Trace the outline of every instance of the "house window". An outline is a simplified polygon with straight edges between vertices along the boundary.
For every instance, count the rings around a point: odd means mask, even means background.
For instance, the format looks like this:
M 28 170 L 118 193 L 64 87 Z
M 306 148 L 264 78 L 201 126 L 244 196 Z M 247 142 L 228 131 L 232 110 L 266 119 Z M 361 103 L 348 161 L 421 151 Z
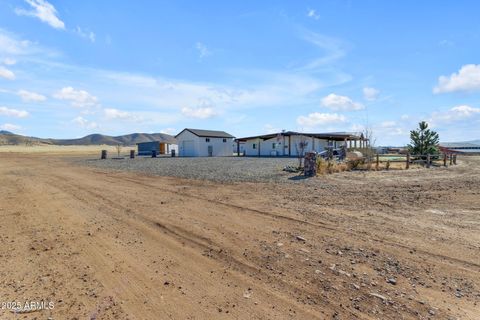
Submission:
M 223 142 L 226 143 L 227 141 L 227 139 L 225 138 L 223 138 Z
M 254 142 L 252 148 L 255 149 L 256 149 L 256 144 Z
M 277 143 L 272 143 L 272 149 L 276 149 Z
M 206 142 L 210 142 L 210 138 L 206 138 L 205 140 Z

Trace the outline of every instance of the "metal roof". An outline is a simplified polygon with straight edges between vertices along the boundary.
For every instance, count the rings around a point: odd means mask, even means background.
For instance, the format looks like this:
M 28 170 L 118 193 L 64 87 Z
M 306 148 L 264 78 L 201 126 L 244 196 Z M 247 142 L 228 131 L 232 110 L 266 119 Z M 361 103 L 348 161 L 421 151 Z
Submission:
M 453 149 L 466 149 L 471 148 L 480 149 L 480 145 L 478 144 L 471 143 L 467 142 L 452 142 L 450 143 L 446 142 L 444 143 L 440 143 L 439 146 L 441 147 Z
M 183 131 L 188 131 L 192 133 L 197 136 L 202 137 L 224 138 L 235 138 L 235 137 L 223 131 L 208 130 L 198 129 L 185 128 L 178 134 L 174 137 L 177 138 Z
M 244 141 L 252 139 L 260 139 L 267 140 L 279 136 L 285 136 L 300 135 L 322 139 L 334 140 L 339 141 L 344 141 L 345 139 L 352 140 L 359 140 L 363 139 L 363 134 L 356 132 L 341 132 L 319 133 L 308 133 L 289 131 L 282 132 L 269 134 L 241 138 L 235 139 L 238 141 Z

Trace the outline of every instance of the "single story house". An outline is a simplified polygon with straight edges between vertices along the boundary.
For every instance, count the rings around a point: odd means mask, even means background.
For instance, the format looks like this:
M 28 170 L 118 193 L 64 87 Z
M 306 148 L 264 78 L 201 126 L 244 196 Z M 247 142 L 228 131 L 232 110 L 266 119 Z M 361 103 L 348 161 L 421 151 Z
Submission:
M 160 140 L 143 142 L 137 143 L 138 155 L 147 155 L 149 156 L 153 153 L 151 152 L 155 150 L 157 155 L 166 154 L 170 154 L 173 150 L 178 151 L 177 141 L 174 137 L 164 134 L 164 138 Z
M 292 157 L 301 154 L 301 149 L 302 142 L 305 146 L 303 152 L 308 152 L 312 151 L 319 152 L 325 151 L 327 147 L 339 148 L 343 145 L 350 149 L 356 148 L 360 148 L 368 146 L 368 140 L 364 138 L 363 133 L 350 133 L 346 132 L 328 133 L 305 133 L 290 131 L 284 131 L 282 132 L 255 136 L 240 138 L 236 139 L 238 148 L 240 148 L 240 143 L 244 143 L 244 156 L 288 156 Z
M 232 156 L 232 142 L 235 137 L 223 131 L 195 129 L 186 128 L 175 136 L 178 143 L 179 150 L 178 151 L 179 156 L 184 157 L 193 157 Z

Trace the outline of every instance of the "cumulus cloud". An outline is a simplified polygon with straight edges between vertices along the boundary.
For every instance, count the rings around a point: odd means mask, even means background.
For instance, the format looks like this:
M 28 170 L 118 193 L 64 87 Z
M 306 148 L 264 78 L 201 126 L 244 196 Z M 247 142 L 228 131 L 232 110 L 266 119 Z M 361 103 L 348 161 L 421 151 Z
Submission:
M 10 108 L 4 107 L 0 107 L 0 115 L 5 116 L 15 117 L 20 118 L 24 118 L 29 116 L 29 114 L 27 111 L 23 110 L 12 109 Z
M 318 20 L 320 17 L 319 13 L 318 15 L 315 9 L 308 9 L 307 14 L 308 17 L 313 19 Z
M 82 30 L 78 25 L 75 30 L 75 33 L 79 35 L 81 37 L 87 39 L 93 43 L 95 42 L 96 38 L 96 36 L 94 32 L 90 31 Z
M 57 11 L 53 5 L 48 2 L 44 0 L 24 0 L 31 6 L 30 10 L 19 8 L 15 9 L 15 13 L 18 15 L 23 15 L 28 16 L 35 17 L 44 22 L 48 24 L 52 27 L 58 29 L 65 29 L 65 25 L 63 21 L 59 19 L 57 15 Z
M 104 110 L 104 114 L 106 118 L 111 120 L 114 119 L 128 120 L 135 121 L 139 121 L 143 118 L 138 115 L 131 112 L 124 111 L 113 108 L 107 108 L 105 109 Z
M 341 123 L 346 122 L 346 117 L 342 115 L 335 113 L 321 113 L 315 112 L 310 114 L 307 116 L 299 116 L 297 119 L 297 124 L 301 126 L 308 127 L 314 127 L 319 125 L 323 125 L 335 123 Z
M 15 78 L 15 74 L 13 72 L 2 66 L 0 66 L 0 77 L 9 80 L 14 80 Z
M 364 109 L 364 108 L 363 104 L 356 102 L 353 101 L 353 100 L 346 96 L 342 96 L 332 93 L 327 96 L 321 99 L 321 105 L 327 108 L 331 109 L 335 111 L 351 111 Z
M 364 87 L 363 90 L 364 99 L 368 101 L 374 101 L 377 99 L 380 92 L 379 90 L 372 87 Z
M 457 73 L 453 73 L 449 76 L 440 76 L 438 80 L 438 84 L 433 90 L 434 94 L 461 91 L 475 91 L 480 90 L 480 65 L 469 64 L 461 67 L 461 68 Z
M 3 64 L 8 65 L 12 65 L 16 64 L 16 60 L 11 58 L 6 58 L 3 60 Z
M 197 42 L 196 45 L 196 49 L 197 49 L 199 53 L 199 57 L 202 58 L 206 57 L 210 55 L 212 55 L 211 54 L 210 50 L 206 47 L 206 45 L 200 42 Z
M 396 126 L 398 124 L 394 121 L 384 121 L 380 123 L 380 127 L 385 128 L 391 128 Z
M 2 125 L 0 125 L 0 129 L 2 130 L 11 131 L 15 131 L 23 129 L 21 128 L 23 127 L 14 124 L 6 123 Z
M 60 100 L 65 100 L 70 101 L 71 105 L 75 107 L 86 108 L 96 106 L 98 103 L 98 99 L 86 91 L 82 90 L 76 90 L 71 87 L 64 87 L 59 91 L 54 94 L 53 97 Z
M 276 133 L 281 131 L 280 129 L 270 124 L 265 124 L 264 127 L 264 132 L 268 133 L 266 134 Z
M 472 118 L 476 116 L 480 116 L 480 108 L 477 108 L 466 105 L 460 105 L 452 108 L 444 112 L 434 112 L 431 117 L 430 122 L 434 123 L 447 123 L 457 121 L 464 120 Z
M 44 96 L 40 94 L 33 92 L 25 90 L 19 90 L 17 93 L 18 96 L 25 102 L 41 102 L 46 100 L 47 98 Z
M 73 123 L 83 128 L 88 129 L 94 129 L 98 128 L 98 124 L 95 122 L 90 121 L 80 116 L 78 116 L 72 120 L 72 124 Z
M 209 107 L 201 107 L 195 108 L 184 107 L 181 111 L 184 116 L 192 118 L 202 119 L 206 119 L 211 118 L 217 115 L 217 113 L 213 108 Z
M 173 128 L 165 128 L 161 130 L 160 129 L 160 133 L 172 135 L 175 135 L 178 131 L 177 129 Z

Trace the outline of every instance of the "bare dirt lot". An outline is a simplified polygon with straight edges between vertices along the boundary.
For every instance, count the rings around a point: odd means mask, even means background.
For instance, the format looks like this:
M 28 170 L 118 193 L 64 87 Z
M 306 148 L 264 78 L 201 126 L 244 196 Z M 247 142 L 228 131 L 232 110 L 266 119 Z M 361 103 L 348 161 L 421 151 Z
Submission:
M 40 154 L 0 153 L 0 242 L 1 319 L 172 319 L 480 319 L 480 157 L 460 159 L 456 167 L 403 171 L 335 174 L 294 183 L 224 183 L 155 176 L 133 172 L 115 172 L 78 165 L 78 158 Z M 54 308 L 15 315 L 4 307 L 9 302 L 48 301 L 54 303 Z

